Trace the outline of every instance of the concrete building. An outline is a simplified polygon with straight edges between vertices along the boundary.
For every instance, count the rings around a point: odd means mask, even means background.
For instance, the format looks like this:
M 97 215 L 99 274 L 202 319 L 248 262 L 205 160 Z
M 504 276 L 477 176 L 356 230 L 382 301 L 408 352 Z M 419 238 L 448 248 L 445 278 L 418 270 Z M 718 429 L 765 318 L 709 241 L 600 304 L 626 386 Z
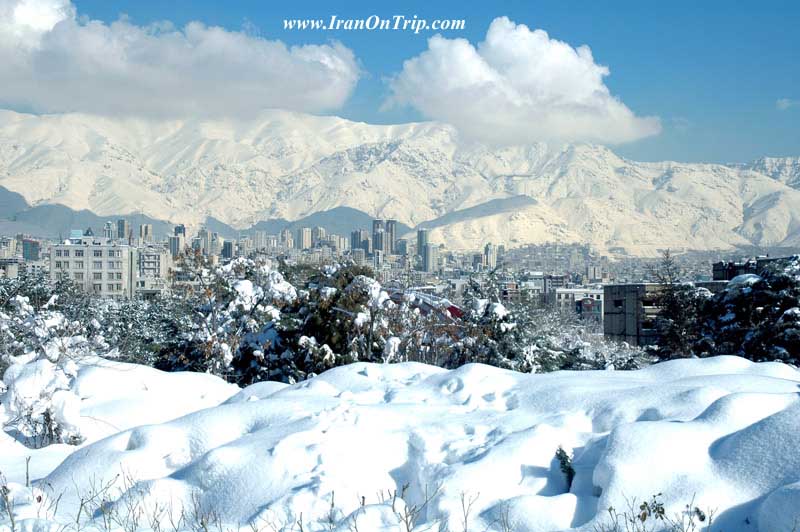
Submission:
M 385 226 L 385 237 L 387 241 L 387 250 L 386 250 L 388 254 L 400 254 L 397 248 L 397 221 L 393 219 L 387 219 Z
M 138 249 L 138 271 L 135 294 L 140 298 L 148 299 L 164 293 L 168 288 L 169 273 L 173 263 L 171 251 L 161 246 L 147 246 Z
M 484 253 L 483 264 L 490 270 L 494 270 L 497 266 L 497 249 L 493 244 L 489 243 L 484 247 Z
M 419 229 L 417 232 L 417 250 L 416 252 L 420 259 L 421 270 L 426 271 L 425 266 L 427 262 L 425 254 L 428 244 L 428 231 L 425 229 Z
M 15 238 L 7 237 L 0 237 L 0 258 L 10 258 L 16 256 L 17 241 Z
M 138 249 L 138 276 L 141 278 L 167 278 L 172 264 L 171 254 L 166 248 L 159 246 L 147 246 Z
M 368 231 L 364 230 L 358 230 L 351 232 L 350 241 L 350 250 L 361 249 L 367 254 L 372 253 L 372 240 Z
M 773 263 L 781 261 L 787 261 L 791 257 L 777 257 L 773 258 L 767 257 L 757 257 L 745 261 L 737 262 L 717 262 L 712 265 L 712 279 L 715 281 L 728 281 L 739 275 L 748 274 L 759 274 L 768 266 Z
M 114 298 L 129 298 L 134 297 L 138 270 L 138 253 L 136 248 L 105 238 L 85 236 L 80 238 L 72 238 L 65 243 L 54 245 L 51 250 L 49 267 L 51 279 L 57 279 L 64 275 L 74 281 L 76 285 L 89 294 Z
M 226 259 L 230 259 L 234 257 L 234 241 L 225 241 L 222 248 L 221 256 Z
M 604 290 L 604 309 L 603 314 L 604 334 L 607 338 L 617 341 L 624 341 L 631 345 L 640 346 L 650 345 L 656 342 L 657 338 L 654 321 L 659 312 L 656 301 L 662 285 L 654 283 L 639 283 L 635 284 L 625 284 L 605 285 Z
M 103 237 L 109 239 L 114 239 L 116 235 L 116 227 L 113 221 L 108 221 L 104 223 L 103 233 Z
M 398 255 L 408 255 L 409 244 L 408 240 L 404 239 L 396 239 L 395 242 L 394 253 Z
M 169 250 L 174 260 L 184 249 L 186 245 L 185 234 L 177 234 L 173 236 L 170 236 L 168 240 Z
M 439 249 L 438 245 L 427 243 L 424 249 L 423 271 L 430 273 L 438 271 L 439 255 Z
M 312 246 L 316 246 L 320 245 L 326 241 L 327 237 L 327 232 L 325 228 L 318 226 L 313 228 L 311 234 L 312 242 Z
M 20 272 L 24 267 L 24 263 L 21 257 L 12 256 L 14 257 L 8 257 L 0 258 L 0 278 L 7 278 L 14 279 L 18 277 Z
M 312 232 L 311 228 L 305 227 L 301 227 L 296 232 L 296 238 L 294 244 L 296 249 L 301 250 L 310 249 L 312 246 Z
M 123 240 L 129 243 L 130 238 L 132 237 L 131 230 L 129 222 L 125 219 L 117 219 L 116 239 Z
M 574 312 L 580 316 L 597 322 L 602 324 L 604 317 L 603 311 L 604 291 L 603 287 L 578 287 L 574 288 L 557 288 L 555 291 L 555 304 L 558 309 L 565 312 Z
M 139 238 L 140 242 L 146 244 L 153 243 L 154 239 L 153 228 L 152 224 L 141 224 L 139 228 Z

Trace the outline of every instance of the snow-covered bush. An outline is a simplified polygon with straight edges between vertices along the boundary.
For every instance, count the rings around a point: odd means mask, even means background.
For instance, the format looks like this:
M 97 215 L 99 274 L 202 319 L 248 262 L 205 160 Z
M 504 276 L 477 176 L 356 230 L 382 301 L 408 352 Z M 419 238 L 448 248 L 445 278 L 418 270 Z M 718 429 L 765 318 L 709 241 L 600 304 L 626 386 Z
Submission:
M 24 296 L 16 295 L 8 302 L 7 309 L 0 313 L 0 333 L 3 337 L 4 351 L 2 356 L 7 366 L 3 375 L 4 392 L 0 397 L 8 419 L 3 429 L 13 432 L 25 443 L 36 448 L 53 443 L 76 443 L 81 440 L 76 421 L 79 410 L 79 399 L 69 390 L 76 373 L 76 360 L 93 355 L 96 348 L 105 349 L 101 336 L 89 340 L 85 327 L 79 322 L 68 320 L 60 311 L 52 310 L 56 295 L 40 309 L 35 309 Z

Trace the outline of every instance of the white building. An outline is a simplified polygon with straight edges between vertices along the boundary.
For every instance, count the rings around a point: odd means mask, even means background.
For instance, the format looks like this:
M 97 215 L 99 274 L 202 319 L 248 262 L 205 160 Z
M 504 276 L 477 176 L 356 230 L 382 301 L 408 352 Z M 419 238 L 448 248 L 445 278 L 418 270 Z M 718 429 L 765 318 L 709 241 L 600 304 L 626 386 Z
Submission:
M 130 298 L 134 296 L 138 269 L 137 249 L 119 242 L 101 237 L 86 236 L 79 238 L 72 238 L 63 243 L 52 246 L 50 253 L 50 277 L 55 280 L 65 275 L 87 293 L 103 297 L 120 298 Z
M 604 290 L 602 286 L 595 287 L 559 288 L 555 289 L 555 305 L 559 310 L 567 312 L 574 312 L 586 318 L 590 318 L 602 323 L 603 314 Z

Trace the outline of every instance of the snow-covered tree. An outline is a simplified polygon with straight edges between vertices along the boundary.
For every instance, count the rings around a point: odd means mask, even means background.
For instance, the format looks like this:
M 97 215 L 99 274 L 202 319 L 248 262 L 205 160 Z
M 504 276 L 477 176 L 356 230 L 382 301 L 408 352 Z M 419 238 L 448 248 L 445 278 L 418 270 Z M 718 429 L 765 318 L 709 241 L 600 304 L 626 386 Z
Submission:
M 663 359 L 667 359 L 691 356 L 694 346 L 700 337 L 701 314 L 711 294 L 707 289 L 697 288 L 691 283 L 684 281 L 685 274 L 667 249 L 652 274 L 660 286 L 656 300 L 656 304 L 660 309 L 655 321 L 655 326 L 658 333 L 658 356 Z
M 800 257 L 796 256 L 788 260 L 774 262 L 758 274 L 748 274 L 739 276 L 730 281 L 726 288 L 709 300 L 702 313 L 702 335 L 693 348 L 698 355 L 735 354 L 754 360 L 778 360 L 795 364 L 800 363 Z
M 265 261 L 240 258 L 218 267 L 212 267 L 205 258 L 198 254 L 185 257 L 180 263 L 183 280 L 174 290 L 182 300 L 184 313 L 178 312 L 172 316 L 166 330 L 171 330 L 175 340 L 166 346 L 158 363 L 160 368 L 173 370 L 180 369 L 209 372 L 225 377 L 234 382 L 251 382 L 259 375 L 265 353 L 272 352 L 280 347 L 276 327 L 281 315 L 280 309 L 297 299 L 296 289 Z M 173 310 L 179 311 L 181 307 L 176 305 Z

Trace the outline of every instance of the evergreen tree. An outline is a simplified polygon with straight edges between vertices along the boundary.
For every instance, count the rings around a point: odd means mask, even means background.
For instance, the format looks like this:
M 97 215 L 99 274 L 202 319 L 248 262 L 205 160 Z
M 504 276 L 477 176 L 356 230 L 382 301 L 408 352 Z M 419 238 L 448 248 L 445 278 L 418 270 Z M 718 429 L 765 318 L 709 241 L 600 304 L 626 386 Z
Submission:
M 687 357 L 692 355 L 692 351 L 700 336 L 700 315 L 710 294 L 707 290 L 698 289 L 691 284 L 684 282 L 684 274 L 669 250 L 665 250 L 658 266 L 652 273 L 659 285 L 659 289 L 656 304 L 660 311 L 654 322 L 658 335 L 659 357 L 666 358 Z

